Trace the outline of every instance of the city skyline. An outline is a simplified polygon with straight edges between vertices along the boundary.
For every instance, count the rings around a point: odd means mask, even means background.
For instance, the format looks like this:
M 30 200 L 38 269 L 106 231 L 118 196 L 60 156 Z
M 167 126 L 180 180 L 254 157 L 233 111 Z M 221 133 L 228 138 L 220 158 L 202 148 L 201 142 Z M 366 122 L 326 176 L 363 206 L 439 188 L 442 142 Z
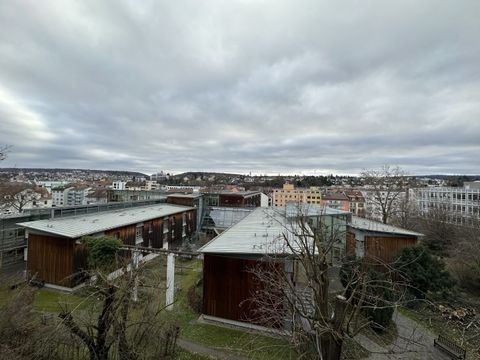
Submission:
M 254 174 L 356 175 L 366 168 L 377 168 L 384 164 L 397 165 L 412 175 L 445 174 L 478 174 L 480 169 L 480 85 L 479 2 L 467 0 L 463 2 L 408 1 L 355 3 L 344 2 L 208 1 L 201 7 L 194 1 L 170 2 L 6 2 L 0 5 L 0 144 L 13 145 L 1 167 L 82 168 L 137 171 L 149 174 L 164 170 L 169 172 L 202 171 Z

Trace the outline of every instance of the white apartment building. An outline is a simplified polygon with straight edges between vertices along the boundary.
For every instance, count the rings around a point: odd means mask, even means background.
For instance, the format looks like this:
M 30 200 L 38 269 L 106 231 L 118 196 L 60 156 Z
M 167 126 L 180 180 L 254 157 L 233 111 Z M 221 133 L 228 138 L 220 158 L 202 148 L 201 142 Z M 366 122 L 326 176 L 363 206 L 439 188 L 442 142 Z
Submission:
M 88 194 L 91 189 L 90 187 L 76 187 L 72 186 L 67 188 L 60 188 L 52 189 L 52 206 L 57 207 L 67 206 L 84 205 L 88 204 L 87 198 Z
M 117 181 L 113 181 L 112 185 L 112 189 L 117 190 L 126 190 L 126 186 L 127 182 L 118 180 Z
M 455 187 L 432 187 L 416 189 L 416 198 L 419 209 L 423 214 L 427 214 L 430 209 L 438 208 L 448 211 L 451 223 L 464 224 L 470 224 L 474 221 L 480 220 L 480 182 L 466 182 L 463 188 Z
M 39 181 L 35 180 L 34 182 L 37 187 L 41 188 L 45 188 L 50 194 L 52 193 L 52 189 L 59 187 L 62 187 L 68 184 L 70 182 L 68 181 L 61 180 L 53 181 Z

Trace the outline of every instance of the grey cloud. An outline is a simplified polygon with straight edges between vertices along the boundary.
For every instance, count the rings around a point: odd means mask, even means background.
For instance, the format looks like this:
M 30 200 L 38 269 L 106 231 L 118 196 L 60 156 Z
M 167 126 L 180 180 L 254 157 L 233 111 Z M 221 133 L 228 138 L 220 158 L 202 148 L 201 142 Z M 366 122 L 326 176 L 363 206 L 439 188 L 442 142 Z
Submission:
M 457 1 L 339 2 L 320 1 L 260 2 L 211 0 L 200 4 L 196 1 L 164 2 L 98 1 L 34 3 L 25 1 L 0 3 L 0 142 L 14 145 L 13 151 L 2 165 L 128 169 L 147 172 L 197 170 L 285 173 L 319 173 L 324 172 L 357 173 L 364 168 L 391 162 L 415 173 L 480 173 L 480 125 L 480 44 L 478 40 L 480 3 L 474 0 Z

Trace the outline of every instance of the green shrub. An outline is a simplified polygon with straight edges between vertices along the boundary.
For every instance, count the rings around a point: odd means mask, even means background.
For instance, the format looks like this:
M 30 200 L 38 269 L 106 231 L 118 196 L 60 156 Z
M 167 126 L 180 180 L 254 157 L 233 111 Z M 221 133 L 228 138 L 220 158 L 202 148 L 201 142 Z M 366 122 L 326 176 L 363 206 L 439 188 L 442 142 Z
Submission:
M 400 275 L 404 277 L 408 284 L 409 292 L 417 299 L 424 299 L 428 293 L 435 293 L 444 295 L 450 291 L 455 284 L 454 280 L 446 269 L 446 265 L 443 260 L 431 254 L 425 247 L 418 246 L 408 247 L 403 249 L 395 264 L 395 268 Z
M 368 279 L 367 292 L 363 311 L 366 317 L 370 320 L 372 329 L 378 332 L 383 332 L 391 322 L 394 310 L 395 297 L 393 289 L 392 282 L 387 279 L 386 274 L 371 270 L 368 273 Z
M 114 265 L 116 260 L 116 256 L 120 247 L 122 244 L 120 240 L 114 238 L 109 236 L 95 237 L 89 236 L 82 238 L 82 242 L 86 248 L 88 253 L 88 264 L 89 268 L 106 268 L 110 267 Z

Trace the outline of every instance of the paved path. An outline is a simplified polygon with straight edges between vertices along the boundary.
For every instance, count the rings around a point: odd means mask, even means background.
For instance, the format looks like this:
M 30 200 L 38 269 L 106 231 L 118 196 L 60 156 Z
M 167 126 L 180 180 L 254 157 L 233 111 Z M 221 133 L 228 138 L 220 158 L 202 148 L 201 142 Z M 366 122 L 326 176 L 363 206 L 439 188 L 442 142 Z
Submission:
M 213 348 L 206 347 L 206 346 L 183 339 L 177 339 L 177 345 L 183 349 L 195 354 L 199 354 L 208 357 L 212 359 L 231 360 L 247 360 L 247 358 L 232 354 L 227 353 Z
M 394 312 L 393 319 L 397 326 L 398 336 L 394 343 L 386 347 L 382 347 L 360 333 L 355 339 L 360 344 L 370 352 L 369 360 L 404 360 L 408 359 L 415 360 L 448 360 L 451 358 L 440 351 L 433 346 L 435 335 L 430 331 L 397 311 Z

